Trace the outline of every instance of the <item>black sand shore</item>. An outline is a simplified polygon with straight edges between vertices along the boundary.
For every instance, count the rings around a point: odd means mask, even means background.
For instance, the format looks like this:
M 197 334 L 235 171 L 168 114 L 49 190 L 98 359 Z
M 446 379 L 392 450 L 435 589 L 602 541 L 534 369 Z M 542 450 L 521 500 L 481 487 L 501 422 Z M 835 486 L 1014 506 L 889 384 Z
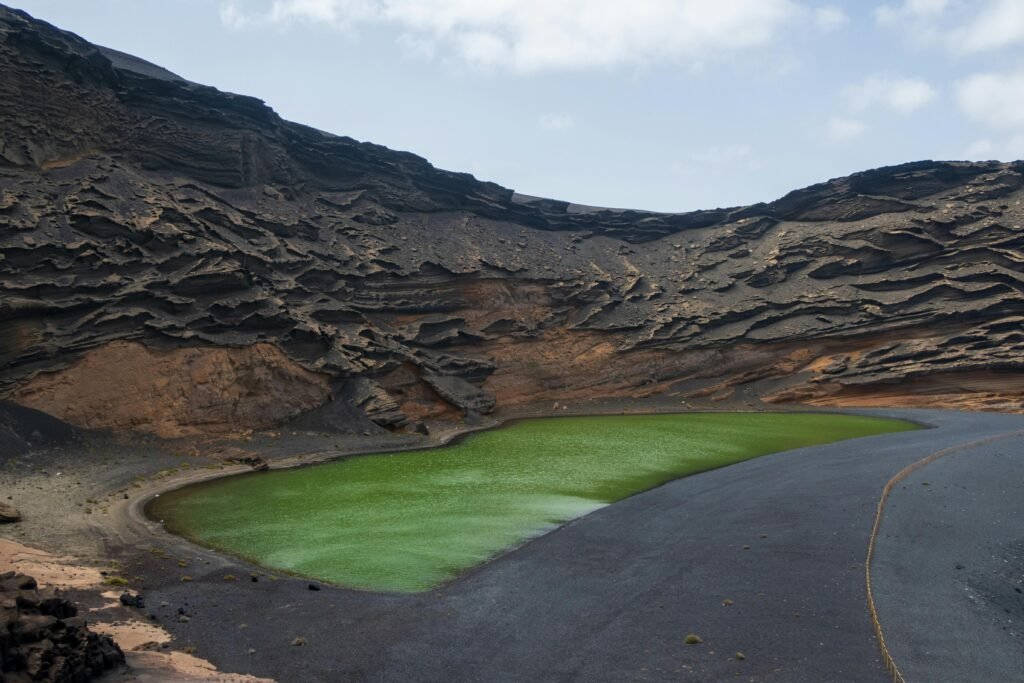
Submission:
M 1017 435 L 956 452 L 935 461 L 907 477 L 890 495 L 877 544 L 873 570 L 876 604 L 891 651 L 907 681 L 1024 681 L 1024 458 L 1021 451 L 1022 437 Z
M 677 481 L 605 508 L 524 546 L 441 589 L 417 595 L 380 594 L 323 586 L 312 592 L 306 580 L 269 574 L 159 533 L 149 540 L 160 553 L 140 552 L 142 546 L 114 548 L 129 563 L 156 616 L 182 646 L 190 646 L 224 670 L 252 673 L 285 681 L 503 681 L 624 680 L 881 681 L 886 679 L 866 608 L 862 566 L 877 497 L 888 477 L 904 466 L 940 448 L 1022 428 L 1024 417 L 936 411 L 871 411 L 875 414 L 921 420 L 936 425 L 936 429 L 865 438 L 774 455 Z M 890 548 L 880 548 L 875 566 L 889 562 Z M 701 635 L 703 645 L 684 645 L 688 633 Z M 178 607 L 188 612 L 188 621 L 178 621 Z M 225 583 L 226 573 L 242 578 Z
M 248 469 L 224 465 L 195 444 L 91 435 L 81 444 L 10 458 L 0 478 L 25 514 L 25 522 L 1 530 L 6 537 L 118 572 L 146 596 L 147 607 L 136 616 L 154 620 L 173 634 L 172 649 L 193 650 L 225 671 L 256 674 L 284 681 L 592 681 L 611 680 L 886 681 L 866 607 L 862 567 L 875 505 L 884 483 L 900 468 L 936 450 L 1024 428 L 1024 416 L 888 409 L 867 413 L 922 421 L 938 428 L 854 440 L 772 455 L 670 483 L 595 512 L 500 558 L 435 591 L 410 596 L 354 591 L 272 574 L 169 535 L 138 513 L 148 495 L 189 481 Z M 962 589 L 951 578 L 966 576 L 975 596 L 995 595 L 997 570 L 1023 575 L 1019 544 L 1019 462 L 1011 439 L 928 466 L 905 489 L 894 493 L 874 564 L 876 596 L 893 654 L 929 681 L 936 661 L 950 680 L 969 680 L 978 665 L 954 654 L 964 647 L 996 664 L 995 672 L 1013 673 L 1019 664 L 1019 629 L 1001 629 L 1015 594 L 961 604 L 946 593 Z M 454 430 L 428 438 L 385 434 L 343 437 L 295 432 L 257 435 L 243 444 L 277 467 L 352 453 L 429 445 L 458 435 Z M 995 638 L 973 636 L 933 657 L 941 624 L 959 619 L 959 632 L 1003 634 Z M 974 496 L 957 502 L 956 533 L 947 535 L 929 506 L 952 494 Z M 622 412 L 623 405 L 579 406 L 569 412 Z M 967 573 L 941 563 L 963 556 Z M 688 633 L 701 635 L 701 645 L 684 645 Z M 901 597 L 909 584 L 918 590 L 910 603 Z M 645 411 L 672 411 L 669 404 L 651 404 Z

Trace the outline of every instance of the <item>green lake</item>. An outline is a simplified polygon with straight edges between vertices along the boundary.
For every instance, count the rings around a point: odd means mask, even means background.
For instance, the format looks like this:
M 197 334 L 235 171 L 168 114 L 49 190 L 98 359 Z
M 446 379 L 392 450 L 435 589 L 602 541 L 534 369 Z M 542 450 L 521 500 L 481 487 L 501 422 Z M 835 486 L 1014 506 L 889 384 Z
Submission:
M 435 449 L 351 457 L 311 467 L 229 477 L 167 493 L 153 501 L 146 511 L 175 533 L 273 569 L 360 589 L 411 592 L 429 589 L 564 522 L 673 479 L 779 451 L 857 437 L 918 428 L 909 422 L 851 415 L 784 413 L 692 413 L 688 414 L 573 417 L 528 420 L 471 435 L 453 445 Z

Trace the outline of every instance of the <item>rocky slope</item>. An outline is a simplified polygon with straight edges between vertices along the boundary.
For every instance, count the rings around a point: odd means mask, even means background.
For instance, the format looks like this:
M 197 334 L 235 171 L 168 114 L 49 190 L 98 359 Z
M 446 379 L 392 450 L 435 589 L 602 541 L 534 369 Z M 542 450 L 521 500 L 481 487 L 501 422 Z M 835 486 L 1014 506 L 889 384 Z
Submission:
M 267 427 L 301 415 L 306 426 L 408 428 L 423 419 L 452 419 L 528 403 L 661 394 L 686 402 L 957 405 L 1019 410 L 1024 392 L 1021 283 L 1024 164 L 920 162 L 861 173 L 797 191 L 769 204 L 678 214 L 601 209 L 524 196 L 464 174 L 441 171 L 417 157 L 284 121 L 258 100 L 191 83 L 138 59 L 100 47 L 0 6 L 0 102 L 0 153 L 0 396 L 86 427 L 137 428 L 166 436 Z

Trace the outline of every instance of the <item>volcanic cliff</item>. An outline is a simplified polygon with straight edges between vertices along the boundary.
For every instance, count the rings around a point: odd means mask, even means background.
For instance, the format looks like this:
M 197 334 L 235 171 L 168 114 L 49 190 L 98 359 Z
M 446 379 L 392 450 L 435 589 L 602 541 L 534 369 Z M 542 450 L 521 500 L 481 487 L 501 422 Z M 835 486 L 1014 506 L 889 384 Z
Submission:
M 284 121 L 259 100 L 192 83 L 142 60 L 89 43 L 20 12 L 0 7 L 0 352 L 0 396 L 84 427 L 146 430 L 165 436 L 268 427 L 289 420 L 317 428 L 411 427 L 419 419 L 452 419 L 538 402 L 661 395 L 680 401 L 789 402 L 843 405 L 951 405 L 1019 411 L 1024 392 L 1022 267 L 1024 163 L 922 162 L 863 172 L 803 189 L 768 204 L 676 214 L 596 208 L 525 196 L 465 174 L 440 171 L 419 157 Z

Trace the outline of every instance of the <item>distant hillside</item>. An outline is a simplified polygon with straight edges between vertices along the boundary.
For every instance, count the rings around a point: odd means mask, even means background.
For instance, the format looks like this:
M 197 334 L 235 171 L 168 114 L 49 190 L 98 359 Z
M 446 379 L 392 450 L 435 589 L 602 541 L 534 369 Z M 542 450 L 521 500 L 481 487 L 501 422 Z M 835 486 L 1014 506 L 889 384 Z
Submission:
M 268 427 L 303 414 L 304 424 L 345 429 L 368 424 L 407 429 L 421 419 L 450 419 L 530 403 L 661 394 L 691 405 L 743 405 L 787 401 L 840 405 L 942 405 L 1019 411 L 1024 392 L 1022 318 L 1023 164 L 920 162 L 870 171 L 799 190 L 769 204 L 678 214 L 602 209 L 525 196 L 465 174 L 437 170 L 422 158 L 284 121 L 259 100 L 191 83 L 143 60 L 95 46 L 17 11 L 0 7 L 0 224 L 0 397 L 50 413 L 77 426 L 147 430 L 166 436 Z

